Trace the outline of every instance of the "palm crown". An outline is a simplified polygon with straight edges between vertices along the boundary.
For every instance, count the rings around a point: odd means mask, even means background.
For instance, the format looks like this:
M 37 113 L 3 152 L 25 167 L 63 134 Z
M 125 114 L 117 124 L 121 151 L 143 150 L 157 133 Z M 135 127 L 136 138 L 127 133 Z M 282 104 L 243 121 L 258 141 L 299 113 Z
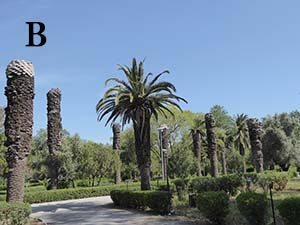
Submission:
M 149 73 L 144 77 L 143 61 L 137 64 L 135 57 L 132 62 L 132 67 L 124 66 L 119 66 L 119 69 L 123 71 L 128 81 L 126 81 L 116 78 L 111 78 L 106 81 L 106 84 L 112 81 L 116 84 L 107 90 L 96 106 L 96 110 L 98 114 L 98 120 L 102 120 L 104 116 L 110 114 L 107 120 L 106 125 L 110 122 L 113 123 L 117 118 L 121 118 L 123 125 L 130 122 L 131 119 L 135 123 L 141 122 L 143 123 L 146 117 L 149 118 L 153 114 L 157 120 L 158 118 L 158 114 L 161 114 L 167 118 L 166 112 L 173 114 L 169 107 L 173 106 L 181 110 L 181 107 L 174 101 L 182 101 L 186 102 L 186 100 L 174 94 L 176 90 L 175 86 L 169 82 L 163 81 L 159 83 L 159 78 L 163 75 L 170 72 L 166 70 L 155 76 L 152 80 L 148 80 L 153 73 Z M 140 119 L 141 117 L 142 121 L 136 121 Z

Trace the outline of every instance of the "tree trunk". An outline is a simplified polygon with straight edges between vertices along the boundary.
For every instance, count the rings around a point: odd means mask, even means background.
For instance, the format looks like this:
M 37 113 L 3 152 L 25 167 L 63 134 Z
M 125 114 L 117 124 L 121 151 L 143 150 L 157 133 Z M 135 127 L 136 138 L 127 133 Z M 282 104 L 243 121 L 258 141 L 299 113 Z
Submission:
M 222 160 L 222 169 L 223 175 L 227 175 L 227 168 L 226 153 L 226 148 L 224 149 L 223 150 L 221 154 Z
M 197 170 L 198 176 L 202 176 L 201 169 L 201 134 L 199 130 L 193 130 L 192 133 L 193 148 L 193 152 L 197 160 L 197 166 L 198 172 Z
M 252 157 L 254 164 L 256 168 L 256 172 L 261 173 L 259 172 L 263 172 L 263 161 L 262 142 L 261 143 L 262 130 L 261 123 L 256 119 L 248 119 L 247 122 L 249 133 L 251 147 Z
M 141 180 L 141 190 L 151 190 L 150 179 L 151 157 L 151 153 L 150 148 L 151 150 L 150 139 L 150 116 L 145 115 L 144 119 L 142 116 L 137 116 L 135 120 L 134 121 L 134 126 L 135 144 L 136 152 L 138 167 L 140 172 Z
M 121 134 L 121 128 L 120 124 L 113 124 L 112 131 L 113 129 L 113 148 L 115 151 L 116 160 L 115 163 L 115 184 L 120 184 L 122 180 L 121 179 L 121 161 L 120 157 L 121 141 L 120 132 Z
M 218 165 L 217 150 L 216 137 L 214 129 L 215 127 L 215 121 L 213 116 L 211 113 L 207 113 L 205 116 L 205 120 L 207 135 L 207 139 L 208 147 L 210 155 L 211 169 L 211 173 L 212 177 L 217 177 L 218 175 Z
M 168 170 L 168 154 L 169 142 L 169 138 L 168 129 L 166 128 L 165 127 L 162 131 L 162 149 L 166 150 L 164 151 L 162 156 L 164 161 L 164 167 L 163 174 L 164 172 L 163 176 L 166 180 L 167 179 L 168 173 L 167 168 Z
M 7 86 L 5 89 L 5 94 L 7 97 L 7 106 L 5 110 L 6 114 L 5 121 L 5 134 L 7 138 L 5 144 L 7 148 L 8 177 L 7 182 L 7 195 L 6 199 L 8 202 L 23 201 L 25 180 L 24 179 L 26 164 L 26 158 L 30 153 L 32 146 L 33 107 L 34 89 L 34 72 L 32 63 L 21 60 L 13 60 L 8 66 L 6 71 L 7 79 Z
M 58 182 L 60 163 L 59 156 L 58 154 L 61 149 L 61 144 L 62 140 L 61 133 L 62 128 L 61 121 L 61 92 L 59 89 L 51 89 L 47 94 L 47 116 L 48 120 L 47 129 L 48 138 L 47 143 L 49 151 L 48 162 L 48 167 L 50 178 L 49 189 L 58 189 Z

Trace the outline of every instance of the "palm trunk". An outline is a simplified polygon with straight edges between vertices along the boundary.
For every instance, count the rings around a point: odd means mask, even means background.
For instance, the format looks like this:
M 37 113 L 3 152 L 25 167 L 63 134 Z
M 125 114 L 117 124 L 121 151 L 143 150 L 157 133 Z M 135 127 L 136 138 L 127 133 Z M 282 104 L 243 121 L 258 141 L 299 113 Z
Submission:
M 197 166 L 198 172 L 197 170 L 198 176 L 202 176 L 201 169 L 201 135 L 199 130 L 193 130 L 192 133 L 193 148 L 193 152 L 197 160 Z
M 13 60 L 8 66 L 6 71 L 7 79 L 7 86 L 5 89 L 5 94 L 7 97 L 7 106 L 5 110 L 6 114 L 5 121 L 5 134 L 7 138 L 5 145 L 7 146 L 7 158 L 6 158 L 8 165 L 7 194 L 6 200 L 9 202 L 23 201 L 24 193 L 24 185 L 25 181 L 24 179 L 26 164 L 26 158 L 30 153 L 32 146 L 33 107 L 34 89 L 34 72 L 32 63 L 21 60 Z
M 168 167 L 167 169 L 168 163 L 168 154 L 169 142 L 168 129 L 166 128 L 165 127 L 162 131 L 162 149 L 166 150 L 163 153 L 163 157 L 162 155 L 164 162 L 164 171 L 163 171 L 165 179 L 167 179 L 168 173 L 167 171 Z
M 115 184 L 120 184 L 122 180 L 121 179 L 121 161 L 120 157 L 121 141 L 120 132 L 121 134 L 121 128 L 120 124 L 113 124 L 112 131 L 113 129 L 113 148 L 115 151 L 115 155 L 116 159 L 115 164 Z
M 262 128 L 260 122 L 256 119 L 250 119 L 247 121 L 249 132 L 250 141 L 251 147 L 252 157 L 254 164 L 256 168 L 256 172 L 261 173 L 259 172 L 263 172 L 263 159 L 262 144 L 261 140 L 262 132 Z
M 221 154 L 223 155 L 221 155 L 222 159 L 222 169 L 223 175 L 227 175 L 227 168 L 226 153 L 226 148 L 224 149 L 223 150 Z
M 61 122 L 61 105 L 60 107 L 61 101 L 61 91 L 58 89 L 51 89 L 47 94 L 47 111 L 48 111 L 47 115 L 48 119 L 47 130 L 48 138 L 47 143 L 49 151 L 48 163 L 48 167 L 50 179 L 49 189 L 54 189 L 58 188 L 58 180 L 60 163 L 58 154 L 61 149 L 61 143 L 62 139 L 61 134 L 62 127 Z
M 246 163 L 245 154 L 245 150 L 243 144 L 240 143 L 239 146 L 239 150 L 240 154 L 243 158 L 243 172 L 245 175 L 246 171 Z
M 144 120 L 141 116 L 137 116 L 136 120 L 134 122 L 135 145 L 138 167 L 140 172 L 141 180 L 141 190 L 150 190 L 151 188 L 150 181 L 151 155 L 150 134 L 150 116 L 145 116 Z
M 205 121 L 207 134 L 208 150 L 209 148 L 211 167 L 211 174 L 213 177 L 217 177 L 218 175 L 218 163 L 217 152 L 216 137 L 214 129 L 215 127 L 215 121 L 213 116 L 211 113 L 207 113 L 205 116 Z

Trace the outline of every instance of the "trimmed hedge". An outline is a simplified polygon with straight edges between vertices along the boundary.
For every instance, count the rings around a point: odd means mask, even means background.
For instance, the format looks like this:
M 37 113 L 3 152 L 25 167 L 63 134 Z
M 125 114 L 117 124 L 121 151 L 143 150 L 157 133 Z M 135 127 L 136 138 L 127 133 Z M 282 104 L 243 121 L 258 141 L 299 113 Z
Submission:
M 243 187 L 244 183 L 243 177 L 239 175 L 233 174 L 234 175 L 230 175 L 218 177 L 198 177 L 191 180 L 191 182 L 190 186 L 193 192 L 201 193 L 204 192 L 216 192 L 223 191 L 230 194 L 230 195 L 234 195 L 236 194 L 238 189 L 242 187 Z
M 267 218 L 268 214 L 268 203 L 267 196 L 264 194 L 248 192 L 244 192 L 246 193 L 242 193 L 236 198 L 238 208 L 240 212 L 246 219 L 251 225 L 265 225 L 266 223 Z
M 287 172 L 281 172 L 269 171 L 265 171 L 265 172 L 258 174 L 258 180 L 257 182 L 260 187 L 266 192 L 267 192 L 270 184 L 273 183 L 273 187 L 276 191 L 280 191 L 284 190 L 287 185 L 289 180 L 289 176 Z
M 0 202 L 0 225 L 24 225 L 26 222 L 31 212 L 31 208 L 29 204 L 23 203 L 12 203 Z
M 109 195 L 112 190 L 119 189 L 123 189 L 123 190 L 127 189 L 127 185 L 126 184 L 122 184 L 120 185 L 115 185 L 99 187 L 74 188 L 66 189 L 59 189 L 55 190 L 43 191 L 25 192 L 24 201 L 24 202 L 32 204 L 33 203 L 38 203 L 58 201 L 64 200 L 75 199 L 85 198 L 92 197 L 97 197 L 102 196 Z M 140 190 L 140 183 L 135 183 L 131 184 L 128 184 L 128 189 L 131 190 Z M 5 195 L 0 195 L 0 201 L 5 201 Z
M 186 193 L 189 180 L 188 179 L 178 178 L 172 181 L 172 182 L 175 186 L 178 198 L 180 201 L 183 200 L 184 194 Z
M 215 224 L 219 225 L 220 224 L 224 224 L 225 217 L 226 217 L 229 212 L 229 197 L 226 193 L 222 192 L 206 192 L 198 195 L 196 200 L 197 208 L 203 213 L 205 217 Z
M 111 198 L 116 206 L 121 206 L 119 207 L 138 209 L 144 210 L 148 208 L 149 208 L 153 211 L 164 215 L 169 213 L 171 209 L 171 203 L 172 195 L 170 192 L 162 191 L 136 191 L 118 190 L 114 190 L 110 192 L 110 194 Z
M 281 201 L 277 208 L 278 208 L 279 211 L 281 216 L 286 220 L 287 224 L 288 225 L 300 225 L 300 197 L 296 197 L 298 198 L 288 198 Z

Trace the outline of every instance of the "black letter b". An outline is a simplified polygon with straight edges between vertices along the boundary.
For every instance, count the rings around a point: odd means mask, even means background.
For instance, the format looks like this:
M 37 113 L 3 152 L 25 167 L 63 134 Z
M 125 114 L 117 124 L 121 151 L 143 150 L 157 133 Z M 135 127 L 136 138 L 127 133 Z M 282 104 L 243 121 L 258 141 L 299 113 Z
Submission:
M 38 47 L 43 46 L 46 42 L 46 36 L 43 34 L 42 34 L 45 30 L 45 25 L 41 22 L 27 22 L 25 23 L 29 25 L 29 40 L 28 45 L 25 46 L 32 47 Z M 36 35 L 40 36 L 40 42 L 39 44 L 35 44 L 34 41 L 34 35 Z M 38 32 L 34 32 L 34 24 L 37 24 L 39 26 L 39 30 Z

